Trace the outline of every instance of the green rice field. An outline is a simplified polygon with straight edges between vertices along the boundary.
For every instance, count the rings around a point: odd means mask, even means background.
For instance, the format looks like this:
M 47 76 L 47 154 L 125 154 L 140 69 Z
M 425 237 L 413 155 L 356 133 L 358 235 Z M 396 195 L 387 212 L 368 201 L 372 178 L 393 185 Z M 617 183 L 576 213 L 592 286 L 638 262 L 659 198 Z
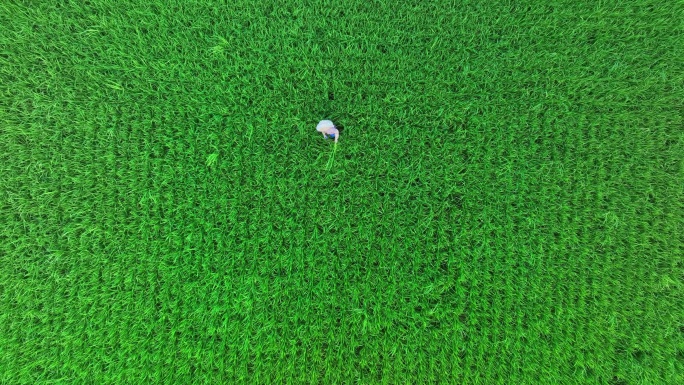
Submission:
M 684 0 L 521 1 L 421 0 L 148 0 L 0 0 L 0 384 L 603 384 L 607 385 L 684 384 Z M 315 130 L 318 121 L 330 118 L 342 130 L 337 147 Z

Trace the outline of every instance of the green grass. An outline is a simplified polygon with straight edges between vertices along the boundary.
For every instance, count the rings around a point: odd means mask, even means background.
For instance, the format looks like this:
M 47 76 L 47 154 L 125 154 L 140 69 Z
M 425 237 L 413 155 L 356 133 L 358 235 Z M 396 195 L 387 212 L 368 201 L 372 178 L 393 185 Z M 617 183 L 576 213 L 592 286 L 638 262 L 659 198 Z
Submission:
M 0 384 L 220 383 L 411 384 L 684 384 L 684 1 L 669 1 L 275 1 L 8 1 L 0 6 Z M 345 126 L 331 169 L 325 169 L 333 147 L 314 128 L 324 118 Z

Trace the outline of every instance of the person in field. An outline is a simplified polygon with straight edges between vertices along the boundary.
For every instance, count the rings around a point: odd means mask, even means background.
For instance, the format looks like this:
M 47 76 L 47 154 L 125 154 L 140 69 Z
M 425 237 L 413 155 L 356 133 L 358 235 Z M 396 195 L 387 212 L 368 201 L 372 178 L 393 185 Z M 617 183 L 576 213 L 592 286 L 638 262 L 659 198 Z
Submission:
M 323 120 L 318 123 L 316 130 L 322 133 L 324 138 L 328 139 L 329 138 L 334 139 L 335 143 L 337 143 L 339 138 L 339 130 L 335 126 L 332 121 L 328 120 Z

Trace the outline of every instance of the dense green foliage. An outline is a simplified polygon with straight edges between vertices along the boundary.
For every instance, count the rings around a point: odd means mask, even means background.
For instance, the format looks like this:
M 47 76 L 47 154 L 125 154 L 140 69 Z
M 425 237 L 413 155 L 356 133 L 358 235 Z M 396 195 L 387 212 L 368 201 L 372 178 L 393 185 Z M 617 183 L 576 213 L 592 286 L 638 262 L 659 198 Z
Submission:
M 559 384 L 684 384 L 684 124 L 684 5 L 683 1 L 375 1 L 371 0 L 213 1 L 149 0 L 32 1 L 4 0 L 0 6 L 0 384 L 214 383 Z M 331 170 L 324 170 L 333 146 L 314 130 L 320 119 L 331 119 L 344 128 Z

